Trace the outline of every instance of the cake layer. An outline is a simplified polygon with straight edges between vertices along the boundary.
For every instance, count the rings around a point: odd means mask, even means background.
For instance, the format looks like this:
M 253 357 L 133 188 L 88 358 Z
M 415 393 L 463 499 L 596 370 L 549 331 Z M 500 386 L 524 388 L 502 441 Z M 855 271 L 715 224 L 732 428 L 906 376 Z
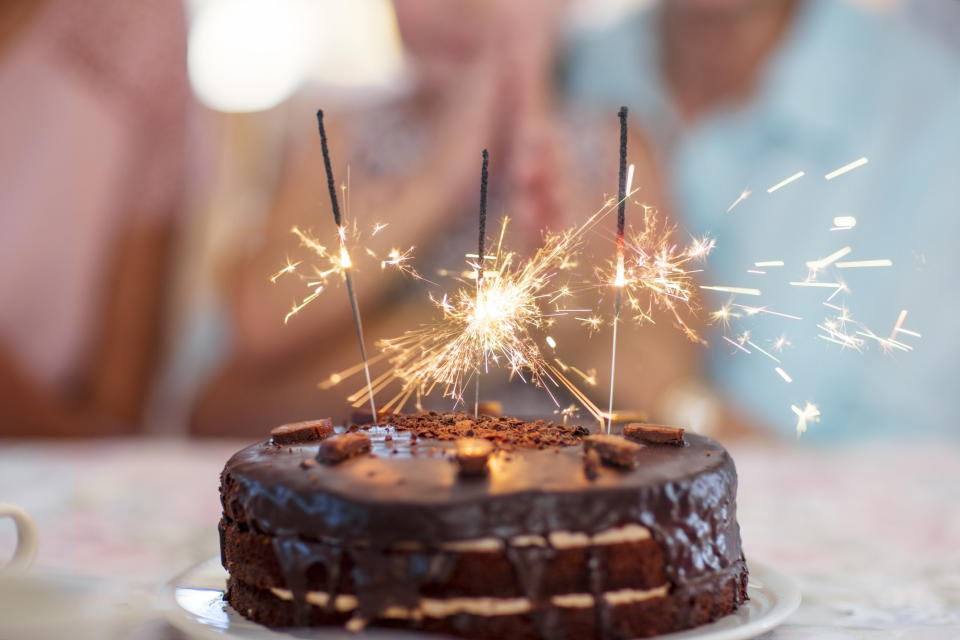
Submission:
M 685 587 L 671 589 L 666 586 L 647 590 L 628 589 L 604 592 L 598 596 L 587 593 L 563 594 L 539 601 L 522 598 L 476 598 L 452 596 L 420 599 L 412 606 L 390 606 L 379 615 L 366 618 L 359 614 L 356 599 L 342 594 L 331 603 L 326 593 L 321 591 L 306 592 L 306 609 L 295 607 L 291 591 L 282 589 L 258 589 L 234 577 L 230 578 L 227 599 L 234 608 L 249 618 L 269 626 L 282 627 L 298 625 L 341 625 L 356 629 L 366 625 L 414 629 L 473 638 L 492 638 L 531 639 L 547 637 L 554 639 L 634 638 L 688 628 L 714 620 L 735 610 L 746 599 L 746 566 L 741 561 L 727 570 L 698 582 L 695 591 Z
M 595 586 L 603 590 L 658 588 L 667 583 L 662 552 L 645 527 L 630 525 L 609 530 L 592 537 L 561 532 L 546 536 L 524 536 L 502 541 L 490 538 L 446 544 L 436 549 L 417 549 L 408 544 L 387 550 L 378 550 L 383 565 L 402 567 L 421 566 L 432 570 L 433 577 L 419 584 L 419 596 L 526 597 L 531 589 L 544 596 L 588 592 Z M 277 537 L 251 531 L 242 524 L 224 520 L 221 524 L 224 565 L 233 576 L 260 589 L 287 588 L 288 582 L 276 553 Z M 356 553 L 369 554 L 369 550 L 352 548 L 349 543 L 338 545 L 300 539 L 297 543 L 319 560 L 305 566 L 304 588 L 309 591 L 332 591 L 336 594 L 357 594 L 356 579 L 370 581 L 354 558 Z M 591 586 L 594 573 L 599 577 Z M 528 584 L 535 577 L 538 585 Z

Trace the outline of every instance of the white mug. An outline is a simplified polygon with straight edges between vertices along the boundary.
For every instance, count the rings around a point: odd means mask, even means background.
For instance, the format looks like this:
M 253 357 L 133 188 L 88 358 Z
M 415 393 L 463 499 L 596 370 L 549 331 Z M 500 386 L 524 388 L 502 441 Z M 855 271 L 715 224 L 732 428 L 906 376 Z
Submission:
M 38 537 L 36 526 L 33 520 L 25 510 L 13 504 L 0 502 L 0 519 L 7 517 L 11 518 L 15 524 L 17 535 L 17 544 L 13 555 L 6 565 L 0 565 L 0 573 L 8 572 L 23 572 L 32 564 L 37 551 Z

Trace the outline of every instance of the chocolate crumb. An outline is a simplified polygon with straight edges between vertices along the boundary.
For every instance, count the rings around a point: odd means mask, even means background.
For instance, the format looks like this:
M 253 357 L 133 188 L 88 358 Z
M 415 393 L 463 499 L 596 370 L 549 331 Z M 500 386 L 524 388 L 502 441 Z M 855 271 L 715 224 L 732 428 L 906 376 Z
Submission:
M 309 458 L 302 461 L 301 460 L 300 466 L 304 468 L 309 468 L 314 466 L 317 464 L 315 459 L 313 458 Z
M 712 454 L 710 450 L 709 449 L 706 453 L 706 456 L 711 456 Z
M 326 439 L 321 443 L 317 455 L 317 461 L 327 464 L 337 464 L 351 457 L 370 451 L 371 443 L 369 435 L 361 433 L 347 433 Z

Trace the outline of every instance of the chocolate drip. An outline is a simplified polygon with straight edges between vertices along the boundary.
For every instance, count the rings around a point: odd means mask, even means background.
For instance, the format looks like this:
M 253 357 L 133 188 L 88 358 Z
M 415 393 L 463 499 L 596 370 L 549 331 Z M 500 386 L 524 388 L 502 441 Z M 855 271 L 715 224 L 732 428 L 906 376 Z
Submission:
M 610 637 L 609 628 L 609 609 L 604 594 L 604 585 L 605 581 L 598 547 L 590 546 L 588 553 L 587 567 L 588 571 L 589 588 L 594 600 L 594 609 L 596 633 L 597 637 L 604 640 Z
M 381 549 L 349 547 L 348 552 L 353 565 L 352 571 L 358 602 L 358 613 L 362 618 L 373 619 L 383 612 L 386 608 L 393 605 L 414 609 L 419 601 L 422 587 L 427 584 L 446 581 L 455 566 L 455 557 L 449 553 L 413 552 L 385 556 Z
M 505 555 L 512 566 L 518 583 L 522 591 L 533 607 L 531 615 L 535 627 L 542 638 L 549 640 L 560 637 L 558 612 L 554 607 L 539 607 L 543 594 L 543 580 L 548 564 L 556 554 L 555 550 L 548 542 L 546 546 L 533 545 L 525 546 L 514 546 L 504 540 Z
M 274 536 L 272 543 L 277 560 L 287 588 L 292 592 L 297 625 L 306 625 L 309 621 L 309 604 L 306 599 L 308 589 L 307 574 L 311 567 L 318 564 L 322 566 L 326 577 L 327 612 L 334 611 L 340 576 L 342 557 L 341 547 L 308 542 L 296 536 Z

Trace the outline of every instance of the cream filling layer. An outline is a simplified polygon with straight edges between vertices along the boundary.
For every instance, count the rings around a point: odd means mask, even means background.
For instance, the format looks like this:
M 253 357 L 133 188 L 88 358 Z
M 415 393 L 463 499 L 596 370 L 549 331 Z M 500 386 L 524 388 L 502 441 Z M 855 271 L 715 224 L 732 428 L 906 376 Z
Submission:
M 649 529 L 636 523 L 612 528 L 593 535 L 580 532 L 558 531 L 549 533 L 547 537 L 534 534 L 518 535 L 507 540 L 512 547 L 522 547 L 533 546 L 546 547 L 548 543 L 555 549 L 567 549 L 582 548 L 594 545 L 609 545 L 642 541 L 652 538 Z M 493 536 L 475 539 L 449 542 L 440 545 L 441 550 L 464 552 L 494 552 L 504 550 L 504 541 Z M 422 550 L 423 546 L 415 542 L 402 542 L 394 546 L 395 550 L 416 551 Z
M 441 618 L 463 613 L 486 617 L 524 614 L 532 609 L 532 602 L 526 598 L 459 597 L 445 599 L 429 598 L 421 598 L 416 607 L 390 606 L 382 612 L 383 617 L 398 619 L 417 619 L 422 617 Z M 669 590 L 666 584 L 659 587 L 645 590 L 627 589 L 605 592 L 603 596 L 607 603 L 614 606 L 633 603 L 665 596 Z M 575 593 L 552 596 L 550 600 L 553 606 L 561 608 L 589 608 L 594 606 L 594 596 L 587 593 Z M 357 598 L 352 595 L 338 595 L 334 601 L 334 608 L 339 612 L 349 612 L 357 608 Z M 322 607 L 327 606 L 330 597 L 324 591 L 308 591 L 305 598 L 308 603 Z M 292 590 L 280 588 L 270 588 L 271 592 L 278 598 L 289 601 L 293 600 Z

